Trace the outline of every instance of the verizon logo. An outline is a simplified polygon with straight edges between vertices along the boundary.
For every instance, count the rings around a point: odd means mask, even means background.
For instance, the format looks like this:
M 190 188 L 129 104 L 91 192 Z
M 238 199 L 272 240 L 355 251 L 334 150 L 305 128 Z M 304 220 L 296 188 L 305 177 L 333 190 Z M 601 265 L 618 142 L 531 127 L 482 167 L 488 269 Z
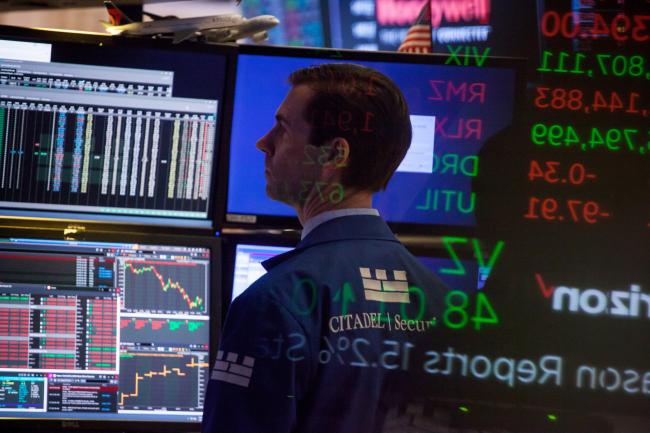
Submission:
M 434 29 L 438 28 L 444 19 L 446 23 L 475 22 L 482 24 L 488 24 L 490 15 L 490 0 L 432 0 L 431 5 L 431 24 Z
M 607 315 L 623 317 L 644 318 L 650 318 L 650 294 L 643 293 L 640 286 L 636 284 L 631 284 L 629 291 L 603 291 L 593 288 L 583 290 L 576 288 L 560 286 L 553 290 L 552 310 L 573 313 L 583 313 L 589 315 Z

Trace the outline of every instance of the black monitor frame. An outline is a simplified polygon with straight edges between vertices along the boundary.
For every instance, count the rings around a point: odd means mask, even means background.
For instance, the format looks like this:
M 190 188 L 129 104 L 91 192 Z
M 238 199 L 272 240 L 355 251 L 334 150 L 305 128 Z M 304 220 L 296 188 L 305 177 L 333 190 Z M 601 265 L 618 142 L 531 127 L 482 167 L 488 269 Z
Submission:
M 223 301 L 222 284 L 222 243 L 219 237 L 159 234 L 117 233 L 110 231 L 102 231 L 74 233 L 67 233 L 54 228 L 34 228 L 0 227 L 0 238 L 30 238 L 52 240 L 100 242 L 135 243 L 153 245 L 172 245 L 209 248 L 211 254 L 210 285 L 210 318 L 209 359 L 211 367 L 216 356 L 222 320 Z M 183 422 L 117 420 L 104 420 L 100 418 L 93 420 L 77 419 L 72 413 L 69 419 L 19 418 L 4 418 L 0 412 L 0 422 L 7 431 L 16 432 L 66 432 L 73 431 L 134 432 L 171 433 L 200 431 L 199 423 Z
M 217 130 L 215 136 L 217 143 L 213 157 L 210 191 L 210 199 L 207 210 L 208 214 L 206 220 L 211 226 L 204 228 L 191 228 L 174 225 L 172 218 L 169 224 L 151 224 L 135 221 L 121 221 L 97 220 L 92 213 L 77 212 L 78 217 L 70 218 L 68 214 L 60 217 L 8 216 L 3 214 L 0 208 L 0 226 L 10 227 L 16 225 L 35 227 L 46 227 L 56 230 L 65 228 L 72 224 L 94 230 L 123 232 L 125 226 L 136 232 L 145 232 L 154 233 L 171 229 L 175 232 L 190 235 L 199 233 L 210 234 L 220 227 L 221 217 L 217 210 L 221 207 L 219 201 L 225 197 L 216 193 L 222 177 L 218 169 L 220 164 L 219 157 L 222 153 L 222 149 L 230 140 L 230 124 L 232 120 L 232 99 L 234 92 L 234 75 L 237 52 L 237 47 L 233 44 L 206 44 L 191 42 L 173 44 L 170 38 L 151 39 L 120 37 L 97 33 L 36 29 L 8 26 L 0 26 L 0 38 L 47 43 L 70 43 L 91 46 L 122 47 L 165 50 L 172 52 L 178 50 L 191 53 L 220 54 L 226 56 L 226 68 L 223 86 L 223 100 L 219 102 L 217 117 Z
M 399 62 L 419 64 L 444 65 L 451 56 L 439 54 L 417 54 L 374 51 L 359 51 L 339 49 L 304 48 L 240 45 L 238 55 L 250 55 L 330 59 L 334 61 L 355 61 Z M 223 198 L 219 203 L 216 216 L 221 216 L 224 228 L 262 229 L 301 229 L 297 217 L 263 215 L 229 215 L 227 207 L 229 189 L 230 161 L 230 149 L 233 144 L 229 141 L 221 147 L 221 153 L 219 157 L 219 173 L 227 179 L 218 185 L 217 196 Z M 523 109 L 525 102 L 525 83 L 526 59 L 506 57 L 487 57 L 483 67 L 505 67 L 515 70 L 515 83 L 512 125 L 519 125 L 523 119 Z M 429 235 L 444 235 L 448 233 L 467 235 L 475 233 L 476 227 L 462 226 L 388 222 L 392 229 L 397 233 L 408 235 L 416 235 L 425 233 Z M 237 64 L 235 70 L 235 79 L 233 85 L 233 102 L 237 76 Z M 232 136 L 232 108 L 228 136 Z M 465 56 L 459 55 L 458 58 L 462 60 Z

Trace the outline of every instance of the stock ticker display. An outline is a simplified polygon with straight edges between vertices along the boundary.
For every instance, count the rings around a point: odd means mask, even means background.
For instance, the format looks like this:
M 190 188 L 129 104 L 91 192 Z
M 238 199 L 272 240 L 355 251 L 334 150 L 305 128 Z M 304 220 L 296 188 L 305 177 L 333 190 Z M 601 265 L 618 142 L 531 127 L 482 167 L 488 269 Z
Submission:
M 374 205 L 389 222 L 419 223 L 418 233 L 437 235 L 437 255 L 419 258 L 450 287 L 437 321 L 424 323 L 426 292 L 412 288 L 406 315 L 383 325 L 398 330 L 434 327 L 445 336 L 422 345 L 386 340 L 381 348 L 371 348 L 367 340 L 341 335 L 323 342 L 320 363 L 335 362 L 356 368 L 385 368 L 420 376 L 435 408 L 446 407 L 448 412 L 429 411 L 422 429 L 454 425 L 500 431 L 532 431 L 585 432 L 646 432 L 649 427 L 650 373 L 647 350 L 650 313 L 650 275 L 647 264 L 650 247 L 650 80 L 650 5 L 642 1 L 564 0 L 524 2 L 431 0 L 434 15 L 432 41 L 434 52 L 447 54 L 444 64 L 412 65 L 346 60 L 374 67 L 390 76 L 406 94 L 415 133 L 411 150 L 419 153 L 410 166 L 409 154 L 384 193 L 375 195 Z M 262 155 L 252 144 L 272 126 L 273 114 L 289 87 L 268 86 L 268 82 L 282 82 L 293 69 L 323 60 L 242 55 L 240 63 L 240 79 L 264 67 L 268 81 L 251 91 L 237 87 L 232 137 L 231 168 L 253 166 L 260 175 L 260 186 L 246 190 L 242 181 L 231 177 L 228 209 L 233 221 L 242 215 L 292 215 L 288 207 L 264 201 Z M 527 57 L 525 98 L 517 102 L 513 72 L 483 60 L 493 55 Z M 356 302 L 352 282 L 330 300 L 344 311 Z M 248 124 L 237 108 L 261 93 L 275 100 L 267 107 L 258 99 L 246 113 Z M 372 15 L 371 2 L 340 2 L 354 13 Z M 355 317 L 343 314 L 337 329 L 356 329 Z M 367 322 L 374 327 L 382 318 L 369 317 Z M 427 115 L 435 122 L 427 136 Z M 518 107 L 517 122 L 512 122 L 514 107 Z M 253 174 L 246 185 L 257 185 Z M 333 122 L 345 123 L 347 119 L 334 117 Z
M 178 50 L 108 46 L 77 43 L 20 41 L 4 39 L 0 41 L 3 55 L 0 59 L 0 205 L 8 215 L 82 219 L 199 227 L 209 227 L 213 159 L 217 146 L 220 103 L 224 89 L 226 57 L 217 52 L 208 54 Z
M 62 418 L 155 421 L 200 421 L 209 362 L 209 286 L 210 252 L 207 248 L 90 242 L 51 241 L 34 239 L 2 239 L 0 243 L 0 415 L 18 418 Z

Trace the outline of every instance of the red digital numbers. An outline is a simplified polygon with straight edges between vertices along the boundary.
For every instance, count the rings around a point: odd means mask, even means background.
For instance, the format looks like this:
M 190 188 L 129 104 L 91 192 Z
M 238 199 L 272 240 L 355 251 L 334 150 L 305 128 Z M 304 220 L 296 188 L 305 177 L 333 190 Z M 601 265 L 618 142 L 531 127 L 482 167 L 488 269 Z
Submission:
M 650 38 L 648 30 L 648 22 L 650 22 L 650 15 L 636 15 L 630 16 L 623 14 L 618 14 L 608 23 L 602 15 L 597 13 L 590 13 L 568 12 L 561 15 L 556 11 L 547 11 L 541 19 L 540 28 L 543 35 L 550 38 L 560 36 L 567 38 L 591 38 L 610 37 L 615 40 L 622 42 L 630 40 L 637 42 L 647 42 Z
M 626 113 L 640 115 L 646 117 L 650 116 L 650 109 L 638 107 L 638 102 L 641 97 L 640 93 L 632 92 L 626 95 L 615 91 L 607 92 L 596 90 L 591 94 L 587 94 L 579 89 L 552 88 L 550 87 L 538 86 L 536 89 L 536 96 L 534 100 L 534 104 L 537 108 L 546 109 L 580 111 L 586 114 L 602 111 L 607 111 L 611 113 L 624 111 Z
M 597 176 L 593 173 L 589 173 L 586 167 L 580 163 L 574 163 L 567 166 L 558 161 L 543 161 L 531 160 L 528 177 L 531 182 L 538 180 L 548 183 L 557 184 L 582 185 L 588 180 L 595 180 Z
M 600 219 L 611 217 L 611 214 L 602 210 L 600 205 L 594 201 L 587 201 L 571 199 L 565 200 L 559 200 L 555 198 L 546 198 L 530 197 L 528 211 L 523 217 L 528 219 L 563 222 L 567 221 L 577 223 L 596 224 Z
M 311 114 L 311 118 L 310 125 L 314 128 L 337 129 L 343 132 L 351 131 L 356 134 L 357 132 L 372 133 L 374 130 L 371 124 L 375 115 L 373 112 L 365 112 L 363 121 L 361 123 L 358 119 L 354 119 L 352 113 L 349 111 L 342 111 L 334 113 L 329 110 L 317 111 L 319 110 L 314 110 Z

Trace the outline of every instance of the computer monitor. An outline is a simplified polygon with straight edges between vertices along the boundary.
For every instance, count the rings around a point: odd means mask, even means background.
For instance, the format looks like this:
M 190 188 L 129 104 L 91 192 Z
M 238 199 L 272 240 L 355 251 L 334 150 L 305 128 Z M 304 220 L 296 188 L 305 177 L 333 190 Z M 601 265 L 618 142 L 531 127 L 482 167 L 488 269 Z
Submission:
M 174 427 L 178 432 L 196 428 L 202 417 L 204 392 L 208 381 L 210 349 L 218 319 L 211 321 L 211 308 L 219 303 L 216 273 L 220 257 L 217 240 L 183 238 L 175 242 L 163 244 L 84 241 L 66 241 L 31 238 L 0 238 L 0 419 L 16 429 L 34 429 L 37 422 L 53 429 L 66 428 L 66 420 L 74 419 L 80 428 L 100 427 L 106 430 L 162 431 Z
M 531 47 L 536 44 L 535 33 L 529 30 L 535 26 L 535 13 L 537 5 L 543 1 L 487 0 L 351 0 L 346 1 L 328 0 L 328 29 L 331 36 L 331 47 L 344 49 L 396 51 L 405 40 L 410 29 L 417 23 L 424 27 L 419 28 L 418 36 L 421 48 L 430 43 L 427 51 L 446 54 L 453 52 L 461 53 L 466 49 L 477 50 L 480 54 L 486 51 L 493 56 L 515 56 L 519 57 L 532 56 Z M 420 15 L 427 2 L 431 13 L 418 23 Z
M 353 0 L 349 1 L 327 0 L 329 31 L 331 42 L 331 47 L 371 51 L 396 51 L 404 39 L 409 29 L 415 22 L 423 6 L 428 0 Z
M 482 288 L 484 282 L 487 278 L 489 271 L 481 270 L 476 261 L 465 257 L 455 260 L 444 253 L 434 254 L 417 251 L 417 258 L 433 273 L 439 276 L 442 281 L 450 288 L 454 290 L 460 290 L 471 294 Z M 235 248 L 235 257 L 233 275 L 231 302 L 233 301 L 257 280 L 267 273 L 261 263 L 278 255 L 292 250 L 293 247 L 259 244 L 237 244 Z M 458 272 L 458 262 L 462 267 L 462 272 Z
M 262 265 L 262 262 L 283 253 L 291 250 L 292 248 L 288 247 L 265 245 L 260 245 L 238 244 L 236 248 L 231 301 L 242 293 L 253 283 L 267 272 Z
M 210 229 L 212 225 L 214 158 L 218 150 L 224 115 L 226 84 L 231 48 L 190 44 L 172 45 L 170 41 L 126 40 L 96 35 L 24 30 L 4 26 L 0 31 L 0 211 L 3 216 L 153 225 L 167 225 Z
M 254 0 L 242 2 L 240 6 L 245 17 L 249 18 L 259 15 L 272 15 L 280 19 L 280 24 L 274 28 L 268 31 L 268 43 L 274 45 L 321 47 L 326 46 L 324 27 L 324 14 L 322 8 L 322 0 L 305 0 L 295 1 L 273 0 Z
M 287 224 L 287 218 L 295 215 L 293 208 L 268 198 L 265 191 L 264 154 L 255 147 L 255 142 L 273 127 L 275 112 L 290 88 L 287 78 L 292 71 L 312 65 L 335 62 L 350 62 L 374 68 L 386 74 L 400 87 L 406 98 L 410 110 L 413 135 L 410 149 L 385 190 L 374 195 L 373 204 L 388 222 L 415 225 L 471 227 L 476 223 L 474 213 L 476 198 L 471 185 L 479 170 L 479 150 L 497 132 L 513 124 L 522 88 L 519 84 L 521 62 L 510 59 L 484 59 L 466 66 L 449 57 L 343 51 L 242 46 L 237 68 L 230 147 L 230 167 L 226 221 L 234 223 Z M 264 80 L 257 78 L 264 73 Z

